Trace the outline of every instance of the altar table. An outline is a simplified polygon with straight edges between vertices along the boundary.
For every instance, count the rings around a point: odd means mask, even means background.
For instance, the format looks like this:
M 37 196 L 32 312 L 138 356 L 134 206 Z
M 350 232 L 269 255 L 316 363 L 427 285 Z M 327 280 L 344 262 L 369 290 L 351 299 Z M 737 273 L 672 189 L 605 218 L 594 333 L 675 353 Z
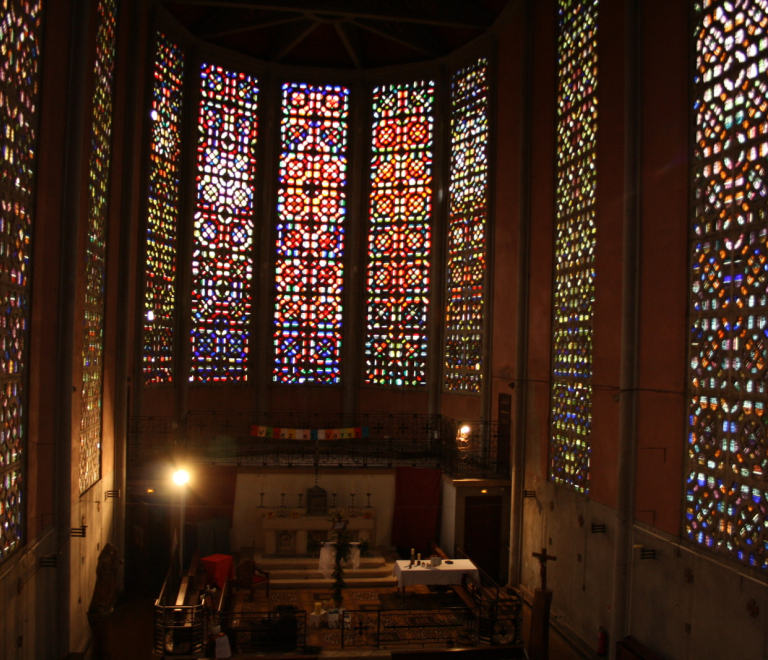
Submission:
M 480 586 L 480 578 L 478 568 L 468 559 L 453 559 L 451 564 L 446 564 L 445 559 L 440 566 L 434 567 L 430 565 L 420 567 L 415 564 L 410 568 L 410 560 L 396 560 L 392 574 L 398 579 L 398 588 L 404 588 L 409 585 L 440 585 L 461 584 L 464 575 L 475 584 Z
M 335 565 L 335 542 L 326 542 L 322 544 L 320 553 L 319 566 L 320 573 L 323 573 L 325 579 L 331 579 L 333 570 Z M 348 561 L 341 565 L 346 568 L 351 567 L 355 569 L 359 568 L 360 562 L 360 554 L 359 543 L 355 542 L 350 544 L 351 548 L 350 557 Z
M 207 573 L 208 584 L 215 584 L 220 588 L 224 588 L 226 581 L 234 576 L 233 558 L 229 555 L 219 554 L 214 554 L 201 559 Z

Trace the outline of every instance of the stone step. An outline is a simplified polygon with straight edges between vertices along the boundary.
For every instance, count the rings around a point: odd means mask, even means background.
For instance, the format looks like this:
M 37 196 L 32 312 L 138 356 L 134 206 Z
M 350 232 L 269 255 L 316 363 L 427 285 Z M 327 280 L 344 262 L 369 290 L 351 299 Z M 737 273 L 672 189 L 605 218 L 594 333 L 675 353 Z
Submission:
M 270 573 L 270 583 L 272 589 L 289 588 L 307 588 L 330 589 L 334 580 L 325 577 L 318 569 L 319 555 L 287 555 L 283 556 L 265 555 L 257 551 L 254 555 L 254 559 L 260 568 Z M 360 557 L 360 564 L 357 569 L 345 568 L 345 581 L 348 587 L 393 587 L 398 583 L 392 575 L 395 557 L 391 552 L 373 549 L 368 556 Z
M 274 580 L 270 574 L 270 588 L 272 591 L 282 589 L 320 589 L 329 591 L 332 587 L 333 583 L 333 579 L 315 578 L 310 577 L 295 579 L 290 578 Z M 351 573 L 345 573 L 344 579 L 347 589 L 352 588 L 375 587 L 393 587 L 397 586 L 397 579 L 391 576 L 385 577 L 350 577 Z
M 324 579 L 323 574 L 315 566 L 315 570 L 269 570 L 270 578 L 271 581 L 293 579 L 297 580 L 306 579 Z M 344 569 L 345 581 L 349 578 L 384 578 L 392 576 L 392 568 L 385 565 L 380 567 L 375 567 L 370 569 L 362 567 L 355 569 L 348 567 Z
M 295 557 L 291 556 L 277 557 L 268 557 L 256 556 L 255 561 L 260 569 L 271 572 L 282 570 L 300 571 L 304 570 L 309 571 L 316 571 L 319 563 L 319 557 L 315 556 L 311 557 Z M 374 556 L 360 558 L 360 569 L 377 569 L 388 565 L 387 560 L 379 554 L 372 555 Z M 393 564 L 389 563 L 390 569 Z

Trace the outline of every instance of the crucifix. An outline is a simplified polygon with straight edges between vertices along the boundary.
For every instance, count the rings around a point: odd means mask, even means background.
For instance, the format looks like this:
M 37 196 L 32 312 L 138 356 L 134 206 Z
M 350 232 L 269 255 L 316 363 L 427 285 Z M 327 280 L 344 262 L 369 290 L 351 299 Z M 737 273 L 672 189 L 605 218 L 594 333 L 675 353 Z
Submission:
M 541 587 L 542 591 L 547 589 L 546 576 L 547 578 L 546 567 L 546 562 L 549 560 L 554 561 L 558 558 L 547 554 L 546 548 L 542 548 L 541 553 L 535 552 L 531 554 L 540 561 L 540 565 Z

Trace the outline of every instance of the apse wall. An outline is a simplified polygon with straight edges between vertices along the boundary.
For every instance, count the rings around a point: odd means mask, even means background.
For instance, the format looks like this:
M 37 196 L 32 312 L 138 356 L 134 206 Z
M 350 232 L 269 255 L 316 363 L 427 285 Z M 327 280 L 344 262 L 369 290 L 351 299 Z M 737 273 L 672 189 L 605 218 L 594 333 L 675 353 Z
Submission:
M 197 411 L 272 413 L 423 414 L 441 412 L 459 419 L 490 418 L 489 299 L 493 233 L 490 168 L 493 153 L 495 45 L 491 35 L 444 59 L 417 66 L 350 72 L 290 67 L 251 60 L 194 39 L 169 16 L 159 9 L 152 49 L 155 69 L 149 73 L 144 155 L 143 248 L 138 265 L 145 274 L 139 305 L 145 309 L 135 328 L 139 349 L 134 374 L 142 392 L 133 401 L 133 416 L 181 416 Z

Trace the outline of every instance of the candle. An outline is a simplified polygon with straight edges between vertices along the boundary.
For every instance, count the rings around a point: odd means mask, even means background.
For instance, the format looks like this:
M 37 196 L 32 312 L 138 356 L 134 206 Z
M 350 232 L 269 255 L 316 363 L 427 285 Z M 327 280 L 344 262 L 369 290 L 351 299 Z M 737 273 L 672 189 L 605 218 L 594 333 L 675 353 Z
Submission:
M 419 552 L 417 556 L 417 561 L 421 561 L 421 555 Z

